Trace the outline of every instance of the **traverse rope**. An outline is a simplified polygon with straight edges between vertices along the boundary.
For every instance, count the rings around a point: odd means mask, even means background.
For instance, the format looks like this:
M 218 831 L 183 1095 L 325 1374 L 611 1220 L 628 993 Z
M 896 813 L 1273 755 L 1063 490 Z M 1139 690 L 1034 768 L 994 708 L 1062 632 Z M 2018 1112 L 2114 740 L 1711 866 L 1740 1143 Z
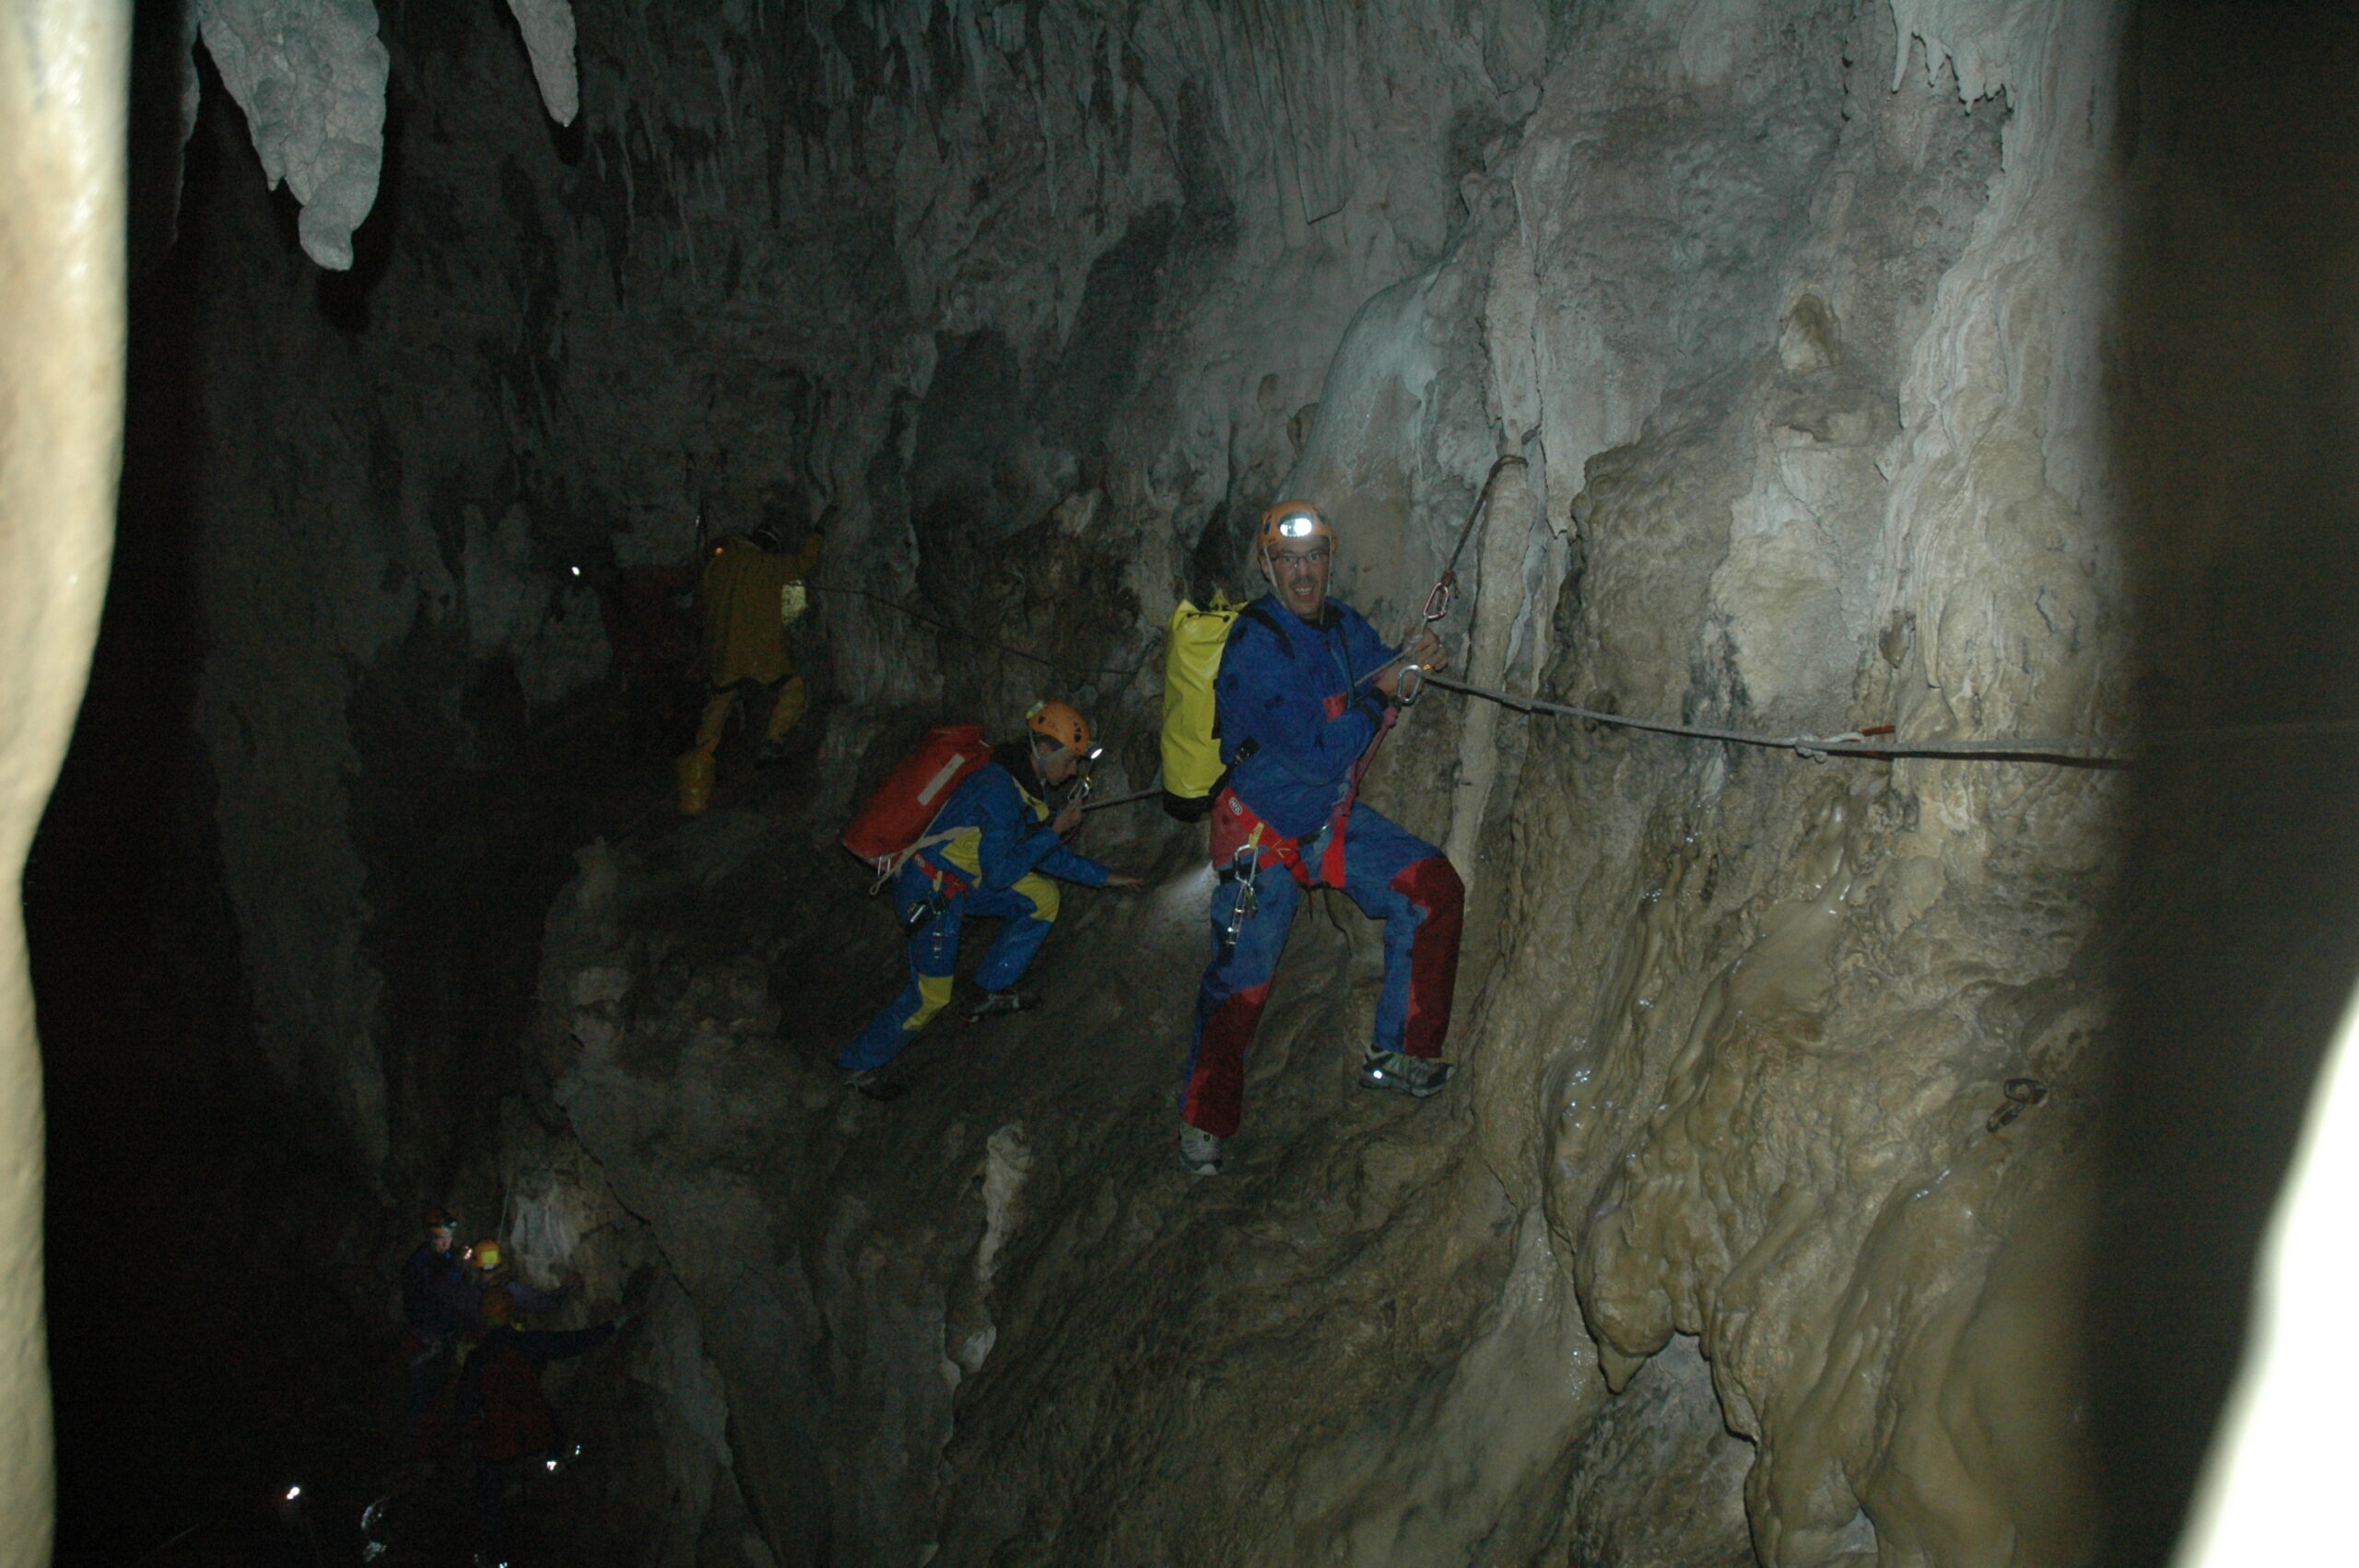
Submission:
M 2133 760 L 2115 740 L 2011 739 L 1920 742 L 1872 738 L 1859 730 L 1825 736 L 1800 733 L 1782 736 L 1650 720 L 1539 699 L 1474 685 L 1427 672 L 1423 678 L 1429 685 L 1489 700 L 1526 712 L 1543 712 L 1655 732 L 1793 752 L 1819 763 L 1837 755 L 1886 758 L 1916 756 L 2037 760 L 2095 767 L 2127 767 Z
M 1074 663 L 1047 658 L 945 621 L 914 607 L 863 588 L 804 582 L 806 591 L 858 597 L 894 611 L 917 623 L 946 634 L 992 649 L 1008 655 L 1047 668 L 1134 678 L 1152 653 L 1151 647 L 1136 664 L 1127 669 Z
M 1145 789 L 1120 796 L 1102 800 L 1092 800 L 1086 802 L 1082 808 L 1085 813 L 1136 802 L 1159 796 L 1162 790 L 1159 782 Z
M 1891 759 L 1911 757 L 2041 761 L 2070 766 L 2116 769 L 2135 766 L 2137 751 L 2151 746 L 2261 739 L 2271 736 L 2359 731 L 2359 720 L 2270 721 L 2139 735 L 2091 739 L 2017 738 L 1942 741 L 1911 741 L 1887 737 L 1888 731 L 1851 731 L 1825 735 L 1803 732 L 1780 735 L 1653 720 L 1550 701 L 1475 685 L 1412 665 L 1415 685 L 1428 685 L 1496 703 L 1526 713 L 1544 713 L 1662 734 L 1788 752 L 1820 764 L 1837 756 Z M 897 612 L 920 624 L 1043 667 L 1134 678 L 1153 651 L 1151 647 L 1135 665 L 1124 668 L 1064 663 L 976 633 L 868 590 L 806 582 L 808 591 L 859 597 Z M 1154 797 L 1160 790 L 1152 788 L 1118 798 L 1086 802 L 1084 809 L 1092 812 Z M 1444 584 L 1437 584 L 1436 597 L 1445 615 L 1449 607 Z M 1488 478 L 1476 501 L 1476 518 L 1489 497 Z M 1505 459 L 1491 471 L 1494 479 Z

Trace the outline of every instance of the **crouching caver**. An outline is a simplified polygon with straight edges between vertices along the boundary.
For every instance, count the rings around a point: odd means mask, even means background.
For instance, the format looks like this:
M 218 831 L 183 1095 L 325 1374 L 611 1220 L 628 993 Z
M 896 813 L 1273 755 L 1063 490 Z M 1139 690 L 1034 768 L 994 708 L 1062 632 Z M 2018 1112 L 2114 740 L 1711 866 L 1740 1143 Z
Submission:
M 1441 851 L 1355 801 L 1360 762 L 1397 698 L 1404 665 L 1442 668 L 1445 650 L 1428 629 L 1397 656 L 1356 610 L 1326 597 L 1335 540 L 1330 521 L 1311 504 L 1283 501 L 1264 513 L 1258 544 L 1262 568 L 1273 588 L 1234 622 L 1215 685 L 1223 761 L 1231 770 L 1212 808 L 1212 851 L 1219 879 L 1210 913 L 1215 952 L 1200 989 L 1181 1101 L 1183 1164 L 1194 1175 L 1215 1175 L 1241 1118 L 1244 1064 L 1303 888 L 1334 886 L 1384 925 L 1384 985 L 1360 1071 L 1361 1083 L 1426 1097 L 1445 1085 L 1452 1070 L 1438 1059 L 1449 1027 L 1460 948 L 1464 885 Z
M 1045 797 L 1074 780 L 1092 751 L 1090 727 L 1077 711 L 1061 701 L 1036 703 L 1027 717 L 1028 738 L 1003 743 L 950 795 L 893 882 L 896 910 L 909 930 L 910 983 L 839 1056 L 837 1064 L 847 1083 L 878 1098 L 889 1094 L 883 1070 L 951 1000 L 962 926 L 970 916 L 1004 920 L 975 976 L 980 993 L 966 1010 L 969 1019 L 1028 1009 L 1039 998 L 1017 985 L 1048 936 L 1060 907 L 1051 877 L 1087 886 L 1135 891 L 1145 885 L 1139 877 L 1119 874 L 1064 846 L 1082 821 L 1082 800 L 1070 797 L 1051 819 Z

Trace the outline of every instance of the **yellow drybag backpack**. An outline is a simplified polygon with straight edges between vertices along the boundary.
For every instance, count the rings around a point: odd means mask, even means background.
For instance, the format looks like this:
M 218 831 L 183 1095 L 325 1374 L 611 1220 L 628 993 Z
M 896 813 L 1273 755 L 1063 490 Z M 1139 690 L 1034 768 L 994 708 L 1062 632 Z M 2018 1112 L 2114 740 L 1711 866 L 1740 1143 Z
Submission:
M 1161 755 L 1164 810 L 1182 822 L 1196 822 L 1207 814 L 1227 772 L 1221 761 L 1215 683 L 1234 623 L 1240 614 L 1250 614 L 1269 626 L 1267 613 L 1252 605 L 1237 606 L 1216 591 L 1206 608 L 1183 599 L 1175 609 L 1168 625 Z

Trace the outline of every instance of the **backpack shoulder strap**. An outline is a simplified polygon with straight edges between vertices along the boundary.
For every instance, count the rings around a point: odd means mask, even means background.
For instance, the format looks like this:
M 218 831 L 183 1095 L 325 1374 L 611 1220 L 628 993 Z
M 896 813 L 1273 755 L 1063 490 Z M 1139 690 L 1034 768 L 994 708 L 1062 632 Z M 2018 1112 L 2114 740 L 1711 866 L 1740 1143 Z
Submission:
M 1249 619 L 1262 626 L 1277 638 L 1282 649 L 1289 659 L 1292 655 L 1291 638 L 1285 629 L 1267 606 L 1265 598 L 1256 598 L 1239 611 L 1237 621 L 1232 624 L 1230 636 L 1233 640 L 1237 627 Z

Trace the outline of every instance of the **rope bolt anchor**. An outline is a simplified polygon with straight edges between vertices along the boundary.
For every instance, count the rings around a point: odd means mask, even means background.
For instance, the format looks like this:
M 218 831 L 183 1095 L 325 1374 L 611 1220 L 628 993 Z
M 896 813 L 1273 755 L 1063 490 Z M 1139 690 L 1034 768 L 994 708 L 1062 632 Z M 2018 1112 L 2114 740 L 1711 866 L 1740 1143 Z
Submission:
M 1985 1130 L 1994 1134 L 2013 1121 L 2027 1108 L 2043 1103 L 2048 1094 L 2048 1087 L 2043 1081 L 2031 1077 L 2017 1077 L 2007 1080 L 2001 1088 L 2006 1101 L 1987 1118 Z

